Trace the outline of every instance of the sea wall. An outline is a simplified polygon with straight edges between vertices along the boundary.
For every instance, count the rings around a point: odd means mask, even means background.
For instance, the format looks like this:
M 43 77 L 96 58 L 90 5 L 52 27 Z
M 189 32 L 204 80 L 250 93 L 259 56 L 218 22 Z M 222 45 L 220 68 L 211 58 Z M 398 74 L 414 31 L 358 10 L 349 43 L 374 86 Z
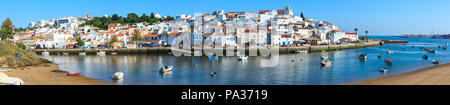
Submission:
M 78 55 L 80 51 L 81 52 L 86 52 L 86 54 L 95 54 L 100 51 L 104 51 L 106 54 L 110 54 L 114 52 L 118 54 L 150 54 L 148 53 L 157 54 L 167 54 L 173 51 L 168 47 L 156 47 L 152 48 L 136 48 L 114 49 L 36 49 L 32 50 L 34 51 L 38 54 L 42 54 L 42 52 L 47 51 L 52 55 L 62 55 L 63 53 L 67 53 L 73 55 Z M 313 46 L 291 47 L 280 47 L 279 49 L 279 53 L 292 53 L 296 50 L 307 50 L 310 52 L 321 52 L 322 50 L 329 51 L 333 51 L 349 49 L 360 48 L 379 46 L 383 44 L 378 41 L 374 41 L 376 42 L 364 43 L 356 43 L 341 45 L 331 45 Z M 248 48 L 244 49 L 239 49 L 241 50 L 245 50 L 248 54 L 249 50 Z M 182 51 L 185 52 L 193 52 L 193 50 L 191 51 Z M 222 49 L 224 53 L 226 53 L 225 49 Z M 238 48 L 233 51 L 238 51 Z

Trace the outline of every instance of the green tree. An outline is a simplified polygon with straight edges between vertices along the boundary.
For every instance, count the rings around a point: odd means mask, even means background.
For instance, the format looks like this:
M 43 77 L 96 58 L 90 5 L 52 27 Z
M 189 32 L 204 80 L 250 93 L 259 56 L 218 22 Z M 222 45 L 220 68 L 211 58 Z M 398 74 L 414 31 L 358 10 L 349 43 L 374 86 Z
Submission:
M 119 41 L 117 36 L 113 35 L 112 35 L 110 40 L 108 44 L 108 46 L 113 46 L 111 45 L 115 42 L 118 42 Z
M 138 16 L 134 13 L 129 13 L 127 16 L 126 22 L 130 24 L 133 24 L 138 22 L 139 20 Z
M 122 18 L 117 15 L 119 14 L 113 14 L 111 18 L 114 23 L 116 23 L 120 22 L 120 18 Z
M 368 30 L 365 30 L 366 37 L 366 39 L 367 37 L 366 42 L 368 42 L 368 32 L 369 34 Z
M 132 36 L 132 41 L 137 41 L 141 40 L 141 34 L 140 30 L 136 29 L 134 29 L 134 32 Z
M 80 48 L 81 47 L 85 45 L 85 42 L 83 40 L 79 39 L 77 39 L 77 44 Z
M 304 21 L 305 19 L 305 18 L 303 13 L 302 11 L 300 16 Z
M 9 38 L 13 38 L 14 30 L 14 26 L 10 18 L 7 18 L 6 20 L 2 22 L 2 24 L 0 32 L 0 38 L 3 40 L 5 40 Z
M 139 22 L 147 22 L 148 21 L 150 17 L 148 16 L 144 13 L 141 17 L 140 16 Z
M 355 28 L 354 31 L 356 33 L 358 33 L 358 28 Z
M 155 18 L 155 16 L 153 12 L 152 12 L 150 16 L 150 18 Z

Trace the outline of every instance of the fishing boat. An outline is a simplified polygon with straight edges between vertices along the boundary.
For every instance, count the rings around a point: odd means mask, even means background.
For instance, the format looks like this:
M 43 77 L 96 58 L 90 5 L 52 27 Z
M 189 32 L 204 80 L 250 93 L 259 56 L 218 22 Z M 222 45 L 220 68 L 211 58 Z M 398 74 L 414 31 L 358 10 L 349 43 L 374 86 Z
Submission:
M 8 72 L 12 70 L 9 68 L 0 68 L 0 71 L 6 72 L 4 71 Z
M 367 54 L 359 54 L 359 59 L 362 60 L 366 60 L 367 58 Z
M 219 58 L 216 56 L 208 56 L 209 60 L 217 60 Z
M 332 65 L 332 61 L 328 60 L 324 61 L 319 62 L 321 63 L 321 66 L 326 67 L 331 66 Z
M 308 53 L 308 51 L 306 50 L 294 50 L 294 53 Z
M 324 60 L 330 58 L 327 56 L 321 56 L 321 60 Z
M 391 51 L 388 51 L 385 53 L 389 54 L 393 54 L 395 52 Z
M 86 52 L 79 52 L 79 55 L 82 56 L 86 56 Z
M 390 66 L 394 65 L 393 64 L 390 58 L 387 58 L 385 61 L 386 64 Z
M 241 56 L 240 55 L 238 59 L 241 60 L 247 60 L 248 58 L 248 56 L 242 55 Z
M 174 66 L 163 66 L 165 67 L 161 67 L 160 70 L 161 73 L 167 72 L 171 72 L 173 70 Z
M 98 55 L 102 56 L 106 54 L 104 51 L 100 51 L 96 53 L 98 54 L 96 55 Z
M 112 76 L 113 81 L 114 80 L 118 80 L 123 79 L 124 73 L 122 72 L 115 72 Z
M 78 76 L 82 74 L 80 73 L 69 73 L 66 75 L 71 76 Z
M 433 60 L 432 63 L 435 64 L 439 64 L 439 61 L 437 60 Z
M 382 58 L 383 55 L 382 54 L 378 54 L 378 58 Z
M 216 72 L 212 72 L 210 75 L 210 76 L 214 77 L 218 74 Z
M 47 56 L 51 54 L 47 51 L 45 51 L 41 54 L 45 56 Z
M 384 72 L 382 73 L 387 72 L 387 69 L 386 68 L 382 68 L 381 67 L 380 72 Z
M 428 59 L 428 56 L 427 55 L 423 55 L 422 58 L 424 59 Z
M 447 46 L 443 46 L 442 49 L 445 49 L 443 50 L 447 49 Z

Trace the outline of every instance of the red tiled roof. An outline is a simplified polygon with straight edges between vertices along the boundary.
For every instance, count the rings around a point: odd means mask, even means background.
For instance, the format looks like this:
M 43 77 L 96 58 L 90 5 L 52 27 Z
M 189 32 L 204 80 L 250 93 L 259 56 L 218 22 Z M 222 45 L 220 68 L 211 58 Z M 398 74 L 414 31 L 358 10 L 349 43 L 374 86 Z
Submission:
M 267 12 L 269 12 L 269 10 L 261 10 L 260 9 L 259 14 L 263 14 Z
M 162 40 L 160 40 L 146 40 L 143 42 L 158 42 Z
M 208 36 L 214 34 L 212 33 L 205 33 L 204 35 Z
M 285 10 L 277 10 L 277 13 L 285 13 Z
M 357 35 L 357 33 L 344 33 L 347 35 Z
M 282 38 L 291 37 L 289 35 L 283 34 L 281 36 Z
M 119 32 L 117 31 L 111 31 L 113 30 L 106 32 L 107 33 L 111 33 L 109 34 Z

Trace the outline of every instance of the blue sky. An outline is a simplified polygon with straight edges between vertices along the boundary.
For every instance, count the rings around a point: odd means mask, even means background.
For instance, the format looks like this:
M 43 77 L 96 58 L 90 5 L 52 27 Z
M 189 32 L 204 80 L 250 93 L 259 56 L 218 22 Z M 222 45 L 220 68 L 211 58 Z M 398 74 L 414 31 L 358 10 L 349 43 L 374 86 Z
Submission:
M 298 15 L 303 12 L 307 18 L 329 21 L 337 25 L 343 30 L 352 32 L 356 26 L 361 30 L 369 30 L 370 34 L 375 35 L 423 34 L 438 33 L 450 33 L 450 0 L 287 0 L 194 0 L 10 0 L 8 1 L 3 1 L 0 7 L 0 20 L 2 21 L 8 17 L 12 19 L 16 27 L 25 27 L 32 21 L 70 16 L 80 17 L 81 16 L 86 16 L 89 12 L 95 16 L 102 16 L 105 14 L 111 15 L 115 13 L 124 16 L 128 13 L 136 13 L 141 16 L 143 12 L 149 14 L 153 12 L 163 15 L 193 14 L 196 12 L 204 12 L 209 13 L 213 11 L 222 9 L 226 12 L 241 11 L 252 11 L 256 12 L 260 10 L 281 9 L 288 3 L 292 7 L 295 14 Z

